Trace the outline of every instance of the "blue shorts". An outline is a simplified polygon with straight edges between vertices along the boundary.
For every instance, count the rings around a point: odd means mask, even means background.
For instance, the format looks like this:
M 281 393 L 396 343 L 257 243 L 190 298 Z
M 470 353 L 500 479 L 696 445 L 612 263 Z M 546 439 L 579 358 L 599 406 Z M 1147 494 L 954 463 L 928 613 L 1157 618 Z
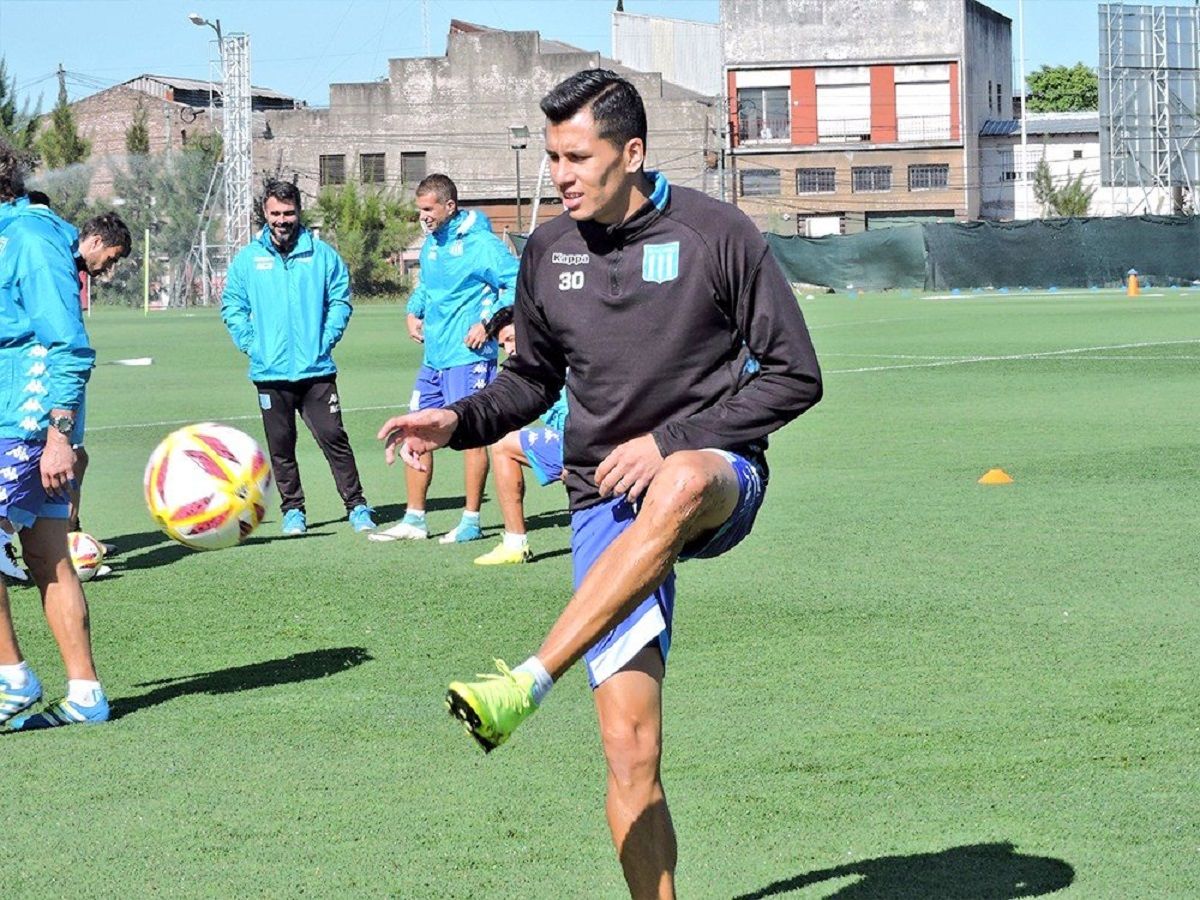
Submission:
M 665 665 L 670 645 L 675 591 L 675 576 L 673 571 L 660 587 L 642 601 L 629 616 L 584 653 L 590 685 L 593 689 L 626 666 L 638 652 L 652 641 L 656 641 Z M 679 559 L 712 558 L 732 548 L 750 533 L 765 493 L 765 476 L 759 465 L 739 455 L 725 451 L 711 450 L 729 461 L 738 479 L 739 497 L 736 507 L 723 525 L 684 548 Z M 637 509 L 621 496 L 572 514 L 572 549 L 575 589 L 579 586 L 587 572 L 603 552 L 636 519 Z
M 497 360 L 482 360 L 475 363 L 438 370 L 422 364 L 418 371 L 410 402 L 410 412 L 433 408 L 441 408 L 473 394 L 487 386 L 495 379 L 497 372 Z
M 69 505 L 66 499 L 51 498 L 46 493 L 41 481 L 40 460 L 44 447 L 42 443 L 10 438 L 0 438 L 0 518 L 6 518 L 18 529 L 28 528 L 40 517 L 62 519 L 67 519 L 69 515 Z
M 563 468 L 563 447 L 561 434 L 555 429 L 546 426 L 539 428 L 524 428 L 518 432 L 521 447 L 532 470 L 541 486 L 546 486 L 561 480 Z

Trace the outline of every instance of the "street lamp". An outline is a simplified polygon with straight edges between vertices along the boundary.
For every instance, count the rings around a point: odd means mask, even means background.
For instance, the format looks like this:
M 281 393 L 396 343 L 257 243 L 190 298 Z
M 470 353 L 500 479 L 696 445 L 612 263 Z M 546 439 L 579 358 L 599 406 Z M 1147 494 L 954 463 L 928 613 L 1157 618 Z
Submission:
M 211 21 L 204 18 L 197 13 L 193 12 L 188 14 L 187 18 L 195 25 L 200 26 L 207 26 L 213 28 L 216 33 L 218 39 L 219 45 L 222 38 L 222 34 L 219 19 Z
M 509 128 L 510 146 L 515 151 L 516 173 L 516 201 L 517 205 L 516 220 L 518 235 L 523 230 L 520 161 L 520 151 L 527 147 L 530 136 L 530 129 L 524 125 L 514 125 Z
M 197 26 L 206 26 L 212 28 L 216 33 L 218 44 L 218 51 L 222 64 L 222 104 L 224 104 L 228 86 L 225 82 L 224 49 L 224 43 L 219 19 L 210 21 L 192 11 L 187 17 L 190 22 Z M 200 247 L 203 305 L 209 306 L 210 272 L 208 258 L 207 235 L 206 224 L 200 223 Z M 210 79 L 209 114 L 210 126 L 214 105 L 212 93 L 212 83 Z

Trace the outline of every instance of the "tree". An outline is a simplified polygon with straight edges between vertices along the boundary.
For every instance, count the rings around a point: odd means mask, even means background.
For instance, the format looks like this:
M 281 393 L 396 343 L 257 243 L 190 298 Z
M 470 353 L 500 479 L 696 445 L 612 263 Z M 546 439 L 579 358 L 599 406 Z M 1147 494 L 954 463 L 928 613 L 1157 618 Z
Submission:
M 90 154 L 90 143 L 79 135 L 68 100 L 65 82 L 65 72 L 60 64 L 58 72 L 59 91 L 56 104 L 50 115 L 49 125 L 37 136 L 36 145 L 44 167 L 49 170 L 61 169 L 85 161 Z
M 31 112 L 28 99 L 18 111 L 16 104 L 16 82 L 15 75 L 10 82 L 4 57 L 0 56 L 0 137 L 14 149 L 29 155 L 33 150 L 37 119 L 40 114 L 40 102 Z
M 139 97 L 137 103 L 132 122 L 125 132 L 125 143 L 126 151 L 132 155 L 145 155 L 150 152 L 149 131 L 147 121 L 147 112 L 141 97 Z
M 413 207 L 385 191 L 367 191 L 360 193 L 354 183 L 341 186 L 327 186 L 318 197 L 316 212 L 322 223 L 324 235 L 337 250 L 349 268 L 352 291 L 366 295 L 393 292 L 402 289 L 402 279 L 393 260 L 413 240 L 419 229 Z
M 1069 171 L 1065 184 L 1060 187 L 1055 186 L 1048 164 L 1044 158 L 1039 161 L 1035 170 L 1033 185 L 1034 197 L 1043 209 L 1043 215 L 1052 215 L 1058 217 L 1078 217 L 1086 215 L 1096 188 L 1085 186 L 1083 182 L 1083 173 L 1071 178 Z
M 1071 67 L 1045 65 L 1027 77 L 1027 109 L 1032 112 L 1061 112 L 1098 110 L 1098 77 L 1092 69 L 1080 62 Z

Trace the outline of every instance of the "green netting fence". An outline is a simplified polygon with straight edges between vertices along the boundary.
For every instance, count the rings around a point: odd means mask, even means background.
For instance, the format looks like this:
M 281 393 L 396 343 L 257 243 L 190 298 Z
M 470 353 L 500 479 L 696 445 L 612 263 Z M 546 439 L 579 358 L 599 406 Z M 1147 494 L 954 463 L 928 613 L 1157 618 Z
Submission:
M 1188 283 L 1200 279 L 1200 221 L 1193 217 L 1146 216 L 1126 218 L 1051 219 L 1008 223 L 983 222 L 911 225 L 843 236 L 811 238 L 765 236 L 790 281 L 845 289 L 880 290 L 902 288 L 933 290 L 986 287 L 1085 287 L 1121 284 L 1129 270 L 1134 268 L 1146 282 L 1165 284 Z

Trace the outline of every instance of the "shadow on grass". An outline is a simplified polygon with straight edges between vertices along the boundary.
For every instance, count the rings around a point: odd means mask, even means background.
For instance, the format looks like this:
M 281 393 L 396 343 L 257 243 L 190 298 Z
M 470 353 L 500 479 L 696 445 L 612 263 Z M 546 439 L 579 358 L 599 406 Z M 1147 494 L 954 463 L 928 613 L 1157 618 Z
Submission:
M 544 512 L 528 517 L 526 523 L 529 530 L 570 526 L 570 512 L 563 510 L 550 512 Z
M 191 694 L 219 695 L 306 681 L 330 676 L 372 660 L 372 656 L 363 647 L 341 647 L 299 653 L 278 659 L 141 683 L 134 686 L 153 688 L 143 694 L 117 698 L 111 702 L 110 715 L 114 720 L 147 708 Z
M 157 545 L 169 540 L 162 530 L 154 530 L 100 538 L 113 546 L 116 552 L 110 555 L 114 557 Z
M 927 900 L 1013 900 L 1017 898 L 1036 897 L 1058 891 L 1072 884 L 1076 870 L 1062 859 L 1020 854 L 1010 842 L 955 847 L 935 853 L 882 857 L 811 872 L 773 883 L 759 890 L 738 896 L 734 900 L 753 900 L 787 894 L 807 886 L 836 879 L 856 876 L 858 880 L 826 896 L 839 900 L 892 900 L 896 898 L 923 898 Z

